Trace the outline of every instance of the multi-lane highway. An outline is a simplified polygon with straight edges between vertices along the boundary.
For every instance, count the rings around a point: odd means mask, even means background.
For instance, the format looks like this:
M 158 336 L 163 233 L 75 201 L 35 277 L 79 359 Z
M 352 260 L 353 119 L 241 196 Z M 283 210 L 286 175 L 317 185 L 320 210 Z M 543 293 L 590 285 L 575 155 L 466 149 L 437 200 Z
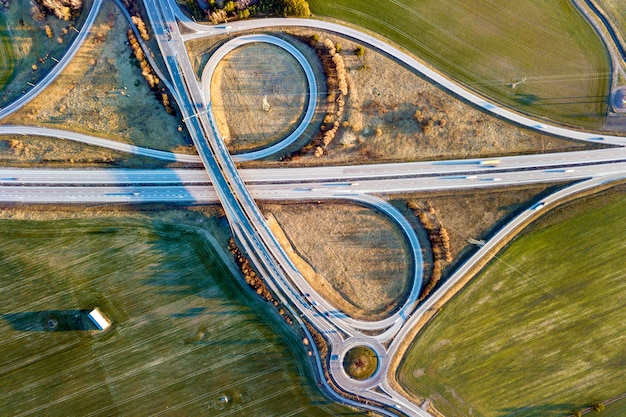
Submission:
M 338 396 L 322 376 L 321 381 L 332 398 L 390 415 L 400 414 L 430 416 L 393 389 L 388 373 L 390 362 L 416 322 L 438 302 L 443 293 L 521 226 L 560 199 L 602 183 L 626 177 L 626 139 L 622 137 L 576 131 L 535 121 L 508 109 L 498 107 L 426 67 L 410 56 L 362 32 L 333 23 L 298 19 L 269 19 L 244 21 L 229 24 L 230 33 L 281 26 L 308 26 L 337 32 L 382 50 L 481 108 L 517 123 L 543 132 L 575 139 L 611 144 L 618 147 L 591 151 L 507 157 L 499 157 L 497 164 L 478 159 L 335 167 L 238 170 L 233 161 L 269 156 L 295 140 L 307 126 L 314 110 L 316 88 L 311 66 L 299 52 L 285 41 L 266 35 L 242 36 L 224 44 L 209 61 L 201 81 L 196 78 L 185 47 L 185 40 L 224 33 L 224 29 L 196 24 L 185 18 L 172 0 L 145 0 L 148 15 L 171 80 L 172 94 L 178 103 L 199 155 L 183 155 L 143 148 L 62 130 L 19 126 L 0 126 L 0 134 L 20 134 L 52 136 L 164 160 L 203 164 L 206 169 L 150 170 L 66 170 L 0 169 L 0 201 L 31 203 L 61 203 L 100 204 L 166 202 L 188 204 L 221 202 L 239 243 L 273 291 L 294 313 L 297 321 L 308 320 L 328 341 L 331 349 L 327 365 L 333 382 L 344 391 L 358 395 L 361 399 L 386 405 L 386 409 Z M 274 237 L 254 200 L 318 200 L 343 199 L 370 206 L 393 219 L 403 231 L 414 258 L 413 281 L 403 305 L 383 320 L 373 321 L 356 320 L 339 311 L 314 290 L 293 265 Z M 371 195 L 413 191 L 486 187 L 565 181 L 580 181 L 545 199 L 540 210 L 527 210 L 496 235 L 424 304 L 417 306 L 417 297 L 422 281 L 421 251 L 415 232 L 405 218 L 389 203 Z M 217 64 L 227 53 L 248 42 L 271 42 L 292 54 L 302 66 L 308 81 L 309 99 L 303 120 L 285 140 L 260 152 L 231 157 L 216 127 L 211 105 L 210 77 Z M 352 380 L 343 371 L 342 360 L 346 350 L 358 345 L 370 346 L 379 355 L 380 367 L 373 377 L 364 381 Z M 39 91 L 34 89 L 0 113 L 0 118 L 17 108 Z M 95 0 L 83 33 L 93 20 L 102 0 Z M 55 69 L 37 86 L 42 90 L 61 69 Z M 186 26 L 187 35 L 182 35 L 175 16 Z M 321 359 L 316 358 L 319 374 L 323 376 Z M 82 42 L 84 35 L 79 37 L 70 52 Z

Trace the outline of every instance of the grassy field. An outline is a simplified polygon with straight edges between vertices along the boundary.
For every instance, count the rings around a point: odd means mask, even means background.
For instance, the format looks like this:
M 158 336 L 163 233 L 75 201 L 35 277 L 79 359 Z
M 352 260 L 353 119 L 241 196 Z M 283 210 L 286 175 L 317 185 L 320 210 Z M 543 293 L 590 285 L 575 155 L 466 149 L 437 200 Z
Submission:
M 15 56 L 11 36 L 3 14 L 0 14 L 0 90 L 1 92 L 10 81 L 14 73 L 15 61 Z
M 351 411 L 326 400 L 309 380 L 300 341 L 254 297 L 243 294 L 219 259 L 199 236 L 177 222 L 162 221 L 160 215 L 140 218 L 98 218 L 52 221 L 0 220 L 0 404 L 5 415 L 88 416 L 126 415 L 135 416 L 229 415 L 234 416 L 265 415 L 298 415 L 307 416 L 352 415 Z M 72 316 L 98 305 L 114 322 L 112 330 L 105 334 L 91 333 L 85 320 L 71 320 Z M 49 319 L 56 319 L 59 324 L 55 330 L 45 329 Z
M 595 0 L 595 3 L 601 7 L 607 14 L 614 24 L 614 26 L 620 33 L 623 39 L 626 41 L 626 3 L 621 0 Z
M 548 215 L 531 231 L 518 238 L 458 295 L 448 303 L 434 320 L 419 334 L 403 360 L 398 375 L 400 383 L 409 391 L 423 398 L 428 396 L 447 417 L 467 415 L 545 417 L 565 415 L 569 412 L 623 394 L 626 381 L 624 370 L 626 318 L 626 293 L 624 249 L 626 202 L 623 186 L 620 191 L 608 192 L 579 203 L 574 202 Z
M 346 354 L 343 360 L 343 366 L 346 373 L 351 377 L 358 380 L 364 380 L 370 378 L 375 373 L 378 368 L 378 358 L 375 352 L 370 348 L 366 346 L 359 346 L 349 350 Z
M 495 2 L 488 0 L 456 1 L 423 0 L 418 2 L 410 0 L 359 1 L 355 0 L 310 0 L 312 13 L 321 16 L 330 16 L 351 22 L 385 36 L 445 73 L 487 96 L 533 115 L 550 118 L 563 123 L 593 128 L 603 126 L 609 75 L 609 63 L 608 56 L 600 40 L 591 27 L 567 0 L 550 1 L 538 0 L 519 1 L 507 0 Z M 521 81 L 524 76 L 527 80 L 512 89 L 512 83 Z

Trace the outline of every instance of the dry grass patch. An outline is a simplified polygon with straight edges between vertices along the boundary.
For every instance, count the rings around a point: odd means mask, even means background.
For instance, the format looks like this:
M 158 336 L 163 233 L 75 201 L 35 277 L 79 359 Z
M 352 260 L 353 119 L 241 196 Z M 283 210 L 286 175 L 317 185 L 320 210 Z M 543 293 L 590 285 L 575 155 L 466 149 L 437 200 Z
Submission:
M 356 51 L 361 45 L 334 34 L 300 29 L 292 33 L 308 40 L 314 34 L 319 34 L 320 39 L 327 38 L 340 45 L 347 72 L 349 91 L 339 128 L 333 141 L 325 150 L 322 158 L 316 158 L 312 152 L 293 159 L 287 163 L 297 165 L 346 164 L 377 162 L 391 162 L 495 156 L 505 154 L 525 154 L 592 149 L 598 146 L 575 141 L 560 139 L 519 127 L 491 116 L 457 99 L 386 56 L 366 47 L 361 58 Z
M 412 281 L 409 272 L 411 262 L 403 234 L 390 220 L 367 208 L 349 204 L 332 203 L 319 205 L 309 204 L 263 205 L 263 211 L 272 213 L 299 257 L 311 267 L 305 271 L 309 283 L 339 309 L 352 317 L 369 320 L 376 320 L 384 317 L 396 307 L 406 294 Z
M 285 137 L 294 129 L 304 113 L 308 97 L 308 87 L 304 71 L 295 58 L 281 48 L 271 44 L 248 44 L 234 50 L 221 61 L 216 70 L 211 81 L 211 98 L 219 129 L 225 137 L 231 151 L 241 152 L 268 145 Z
M 136 167 L 161 167 L 181 165 L 170 163 L 152 158 L 142 157 L 119 152 L 103 148 L 66 140 L 46 137 L 14 135 L 0 135 L 0 165 L 18 167 L 32 167 L 33 162 L 40 166 L 53 166 L 58 167 L 73 166 L 77 167 L 84 166 L 94 166 L 103 167 L 107 166 Z
M 445 191 L 429 193 L 424 193 L 402 196 L 425 207 L 432 207 L 448 232 L 450 240 L 450 251 L 452 258 L 458 257 L 469 245 L 467 241 L 469 238 L 484 239 L 488 237 L 493 229 L 504 219 L 525 208 L 539 195 L 549 190 L 555 190 L 555 187 L 547 185 L 532 185 L 528 186 L 505 188 Z
M 105 3 L 88 37 L 72 61 L 61 74 L 44 92 L 18 112 L 2 120 L 3 124 L 37 125 L 63 128 L 110 138 L 133 144 L 157 149 L 193 153 L 193 149 L 188 146 L 183 132 L 178 131 L 179 122 L 173 115 L 168 115 L 149 89 L 138 68 L 132 62 L 130 49 L 126 44 L 126 32 L 128 25 L 120 11 L 114 3 Z

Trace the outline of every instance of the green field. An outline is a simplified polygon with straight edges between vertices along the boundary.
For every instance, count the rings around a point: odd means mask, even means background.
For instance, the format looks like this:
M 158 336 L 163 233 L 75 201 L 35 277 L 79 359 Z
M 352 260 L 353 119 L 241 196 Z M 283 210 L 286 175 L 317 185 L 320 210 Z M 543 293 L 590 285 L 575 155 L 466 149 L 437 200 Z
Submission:
M 15 66 L 15 56 L 12 42 L 12 38 L 8 29 L 4 16 L 0 13 L 0 91 L 2 91 L 12 78 Z
M 443 72 L 485 95 L 530 114 L 550 118 L 563 123 L 588 127 L 600 127 L 603 123 L 606 109 L 609 75 L 609 58 L 598 36 L 568 0 L 547 1 L 543 0 L 469 0 L 386 0 L 365 2 L 358 0 L 310 0 L 311 11 L 318 16 L 329 16 L 348 21 L 385 36 Z M 519 81 L 526 76 L 526 82 L 512 89 L 511 83 Z
M 614 403 L 607 405 L 606 406 L 605 410 L 601 413 L 601 417 L 623 417 L 626 413 L 626 399 L 622 399 Z M 593 412 L 589 415 L 595 415 Z
M 595 3 L 603 9 L 607 14 L 612 21 L 615 27 L 620 33 L 625 42 L 626 40 L 626 3 L 622 0 L 595 0 Z
M 88 416 L 124 415 L 129 416 L 252 416 L 290 415 L 311 416 L 354 415 L 351 411 L 328 400 L 319 393 L 307 370 L 301 341 L 255 297 L 244 295 L 220 262 L 197 233 L 185 230 L 178 222 L 165 222 L 153 215 L 149 218 L 99 218 L 53 221 L 0 221 L 0 401 L 3 415 Z M 99 306 L 114 322 L 112 330 L 104 334 L 89 331 L 89 320 L 74 318 L 93 306 Z M 59 323 L 52 331 L 47 326 L 51 318 Z
M 533 230 L 520 237 L 509 246 L 457 296 L 453 298 L 416 338 L 400 366 L 398 377 L 401 384 L 412 393 L 429 398 L 446 417 L 474 415 L 499 417 L 508 416 L 540 417 L 563 416 L 574 410 L 616 397 L 626 392 L 626 342 L 626 287 L 625 272 L 626 200 L 623 187 L 620 193 L 605 194 L 577 205 L 569 205 L 548 217 Z M 624 409 L 623 400 L 610 407 Z

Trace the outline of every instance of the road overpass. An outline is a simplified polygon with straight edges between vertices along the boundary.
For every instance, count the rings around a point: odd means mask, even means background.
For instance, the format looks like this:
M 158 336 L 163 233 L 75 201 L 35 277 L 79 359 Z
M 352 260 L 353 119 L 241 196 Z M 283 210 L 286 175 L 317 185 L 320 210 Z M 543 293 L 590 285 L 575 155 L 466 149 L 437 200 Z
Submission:
M 417 284 L 412 287 L 406 305 L 387 319 L 376 322 L 365 322 L 332 313 L 332 306 L 308 287 L 306 282 L 286 256 L 272 235 L 254 200 L 301 200 L 344 199 L 370 205 L 402 222 L 387 203 L 368 194 L 447 189 L 454 189 L 565 181 L 583 181 L 544 201 L 548 208 L 556 199 L 605 182 L 624 178 L 626 155 L 622 147 L 585 152 L 503 157 L 497 166 L 487 167 L 478 159 L 341 167 L 269 170 L 237 170 L 215 126 L 208 91 L 203 93 L 189 62 L 181 33 L 174 17 L 178 7 L 163 0 L 147 0 L 146 5 L 155 34 L 172 80 L 173 95 L 179 104 L 199 154 L 183 161 L 177 154 L 100 141 L 96 145 L 167 160 L 193 163 L 202 162 L 207 170 L 180 170 L 88 172 L 79 170 L 49 173 L 26 170 L 0 170 L 0 201 L 97 204 L 163 202 L 200 203 L 221 201 L 234 234 L 256 267 L 283 302 L 307 318 L 331 343 L 329 367 L 333 379 L 344 390 L 387 405 L 406 414 L 424 416 L 429 415 L 395 392 L 389 383 L 386 370 L 401 341 L 423 311 L 418 310 L 408 319 L 415 300 Z M 625 138 L 570 130 L 537 122 L 496 106 L 448 81 L 445 87 L 489 111 L 535 129 L 572 138 L 622 146 Z M 381 369 L 373 378 L 362 382 L 350 379 L 343 371 L 341 360 L 346 350 L 358 344 L 371 346 L 381 358 Z M 230 31 L 241 31 L 256 27 L 296 25 L 328 28 L 372 45 L 380 44 L 385 51 L 412 66 L 411 58 L 357 31 L 325 22 L 267 19 L 234 24 Z M 186 23 L 198 33 L 184 36 L 190 39 L 224 31 Z M 94 144 L 94 138 L 57 131 L 53 133 L 43 129 L 47 133 Z M 23 127 L 10 127 L 3 132 L 14 134 L 31 134 Z M 323 381 L 330 395 L 339 401 L 358 404 L 338 395 Z M 519 222 L 526 221 L 538 212 L 522 212 Z M 418 247 L 411 243 L 417 265 Z M 395 411 L 381 410 L 384 415 L 393 415 Z M 393 341 L 388 349 L 381 344 L 386 341 Z M 369 335 L 372 330 L 380 331 L 376 336 Z M 318 370 L 321 374 L 321 363 L 317 357 Z M 407 234 L 407 240 L 416 239 Z

